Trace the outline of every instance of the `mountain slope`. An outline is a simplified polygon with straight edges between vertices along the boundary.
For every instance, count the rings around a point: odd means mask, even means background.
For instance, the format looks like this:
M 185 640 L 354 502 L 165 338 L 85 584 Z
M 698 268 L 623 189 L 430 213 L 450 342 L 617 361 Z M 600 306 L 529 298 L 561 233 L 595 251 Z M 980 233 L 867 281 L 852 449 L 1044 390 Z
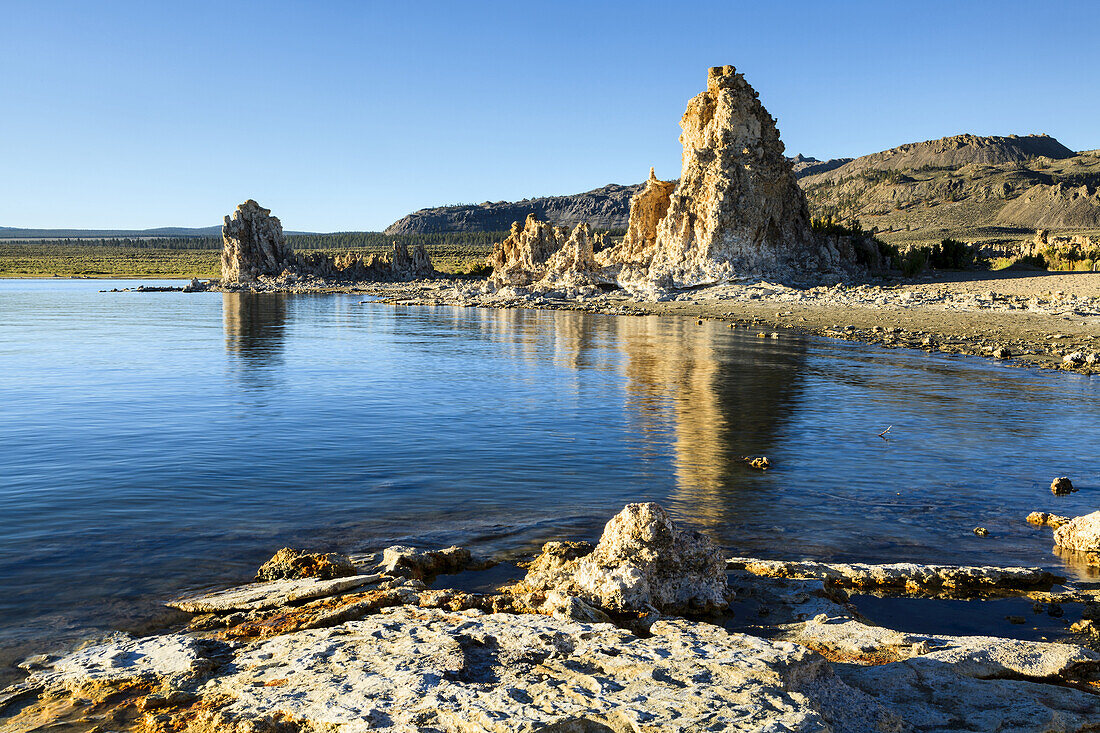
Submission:
M 629 203 L 634 194 L 642 188 L 643 184 L 629 185 L 610 184 L 581 194 L 527 199 L 517 202 L 485 202 L 479 205 L 463 205 L 422 209 L 412 213 L 395 222 L 385 230 L 385 234 L 422 234 L 461 231 L 507 231 L 513 222 L 522 222 L 533 212 L 540 220 L 552 222 L 557 225 L 571 227 L 585 221 L 594 227 L 606 229 L 625 228 L 629 212 Z
M 865 227 L 874 227 L 888 236 L 897 232 L 899 239 L 922 239 L 946 236 L 981 238 L 980 228 L 1051 229 L 1100 228 L 1100 157 L 1094 152 L 1076 154 L 1047 135 L 988 137 L 963 135 L 906 145 L 853 160 L 830 171 L 800 179 L 814 215 L 860 220 Z

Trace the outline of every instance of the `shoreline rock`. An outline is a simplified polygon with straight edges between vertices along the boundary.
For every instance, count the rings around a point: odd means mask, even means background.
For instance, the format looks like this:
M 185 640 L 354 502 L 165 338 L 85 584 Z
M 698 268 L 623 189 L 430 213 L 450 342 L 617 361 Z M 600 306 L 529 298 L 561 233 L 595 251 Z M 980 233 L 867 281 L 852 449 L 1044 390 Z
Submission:
M 718 551 L 704 536 L 678 529 L 659 504 L 632 504 L 609 521 L 600 543 L 548 542 L 518 585 L 489 596 L 427 586 L 411 575 L 468 565 L 469 553 L 460 547 L 431 552 L 389 547 L 378 574 L 331 579 L 307 578 L 262 582 L 170 604 L 197 613 L 189 631 L 136 638 L 121 634 L 59 657 L 40 657 L 27 662 L 28 678 L 0 693 L 0 727 L 18 733 L 55 727 L 83 730 L 103 720 L 120 729 L 161 733 L 212 733 L 229 730 L 253 733 L 355 733 L 367 725 L 373 730 L 560 731 L 831 730 L 841 732 L 941 729 L 951 720 L 987 729 L 1086 731 L 1100 715 L 1100 654 L 1076 645 L 980 637 L 909 634 L 873 626 L 847 606 L 843 594 L 828 587 L 838 578 L 867 577 L 886 585 L 927 586 L 932 578 L 1031 585 L 1034 569 L 780 563 L 784 577 L 751 574 L 754 569 L 776 570 L 771 561 L 733 559 L 730 586 Z M 742 624 L 755 618 L 760 634 L 726 630 L 714 623 L 660 615 L 655 606 L 698 612 L 720 597 L 755 604 L 755 613 L 737 612 Z M 625 617 L 605 614 L 588 601 L 649 616 L 637 634 Z
M 909 563 L 881 564 L 866 564 L 860 563 L 838 564 L 809 561 L 785 561 L 748 558 L 729 558 L 726 563 L 731 570 L 743 570 L 756 576 L 776 578 L 815 579 L 825 581 L 826 585 L 839 588 L 865 590 L 888 590 L 911 595 L 949 597 L 969 597 L 974 595 L 1032 590 L 1048 590 L 1054 585 L 1064 582 L 1065 578 L 1039 568 L 924 565 Z
M 699 615 L 721 610 L 728 606 L 730 598 L 725 577 L 725 567 L 719 549 L 707 538 L 699 533 L 677 529 L 668 513 L 656 503 L 628 505 L 607 524 L 599 542 L 589 553 L 583 544 L 548 543 L 528 568 L 527 576 L 508 590 L 513 593 L 554 591 L 578 597 L 589 604 L 608 611 Z

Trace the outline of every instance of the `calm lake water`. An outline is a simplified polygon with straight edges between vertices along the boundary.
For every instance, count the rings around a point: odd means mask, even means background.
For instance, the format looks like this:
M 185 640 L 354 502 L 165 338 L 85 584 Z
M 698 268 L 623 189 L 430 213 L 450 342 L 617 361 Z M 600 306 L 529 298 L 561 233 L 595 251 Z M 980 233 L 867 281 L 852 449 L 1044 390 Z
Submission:
M 1018 370 L 979 359 L 936 356 L 790 335 L 775 341 L 717 322 L 540 311 L 402 307 L 360 303 L 362 297 L 98 292 L 128 282 L 0 280 L 0 648 L 27 652 L 34 644 L 139 624 L 156 614 L 157 603 L 180 591 L 246 580 L 281 545 L 356 552 L 400 542 L 436 546 L 455 542 L 498 554 L 531 551 L 550 538 L 596 538 L 605 520 L 629 501 L 656 500 L 736 553 L 778 558 L 1043 565 L 1078 578 L 1088 573 L 1052 555 L 1050 533 L 1022 521 L 1035 508 L 1073 515 L 1097 510 L 1100 383 L 1086 377 Z M 1081 490 L 1068 498 L 1052 497 L 1049 482 L 1067 474 Z M 745 466 L 741 456 L 765 454 L 776 466 L 764 474 Z M 977 524 L 989 528 L 989 538 L 972 534 Z M 876 435 L 891 425 L 890 441 Z

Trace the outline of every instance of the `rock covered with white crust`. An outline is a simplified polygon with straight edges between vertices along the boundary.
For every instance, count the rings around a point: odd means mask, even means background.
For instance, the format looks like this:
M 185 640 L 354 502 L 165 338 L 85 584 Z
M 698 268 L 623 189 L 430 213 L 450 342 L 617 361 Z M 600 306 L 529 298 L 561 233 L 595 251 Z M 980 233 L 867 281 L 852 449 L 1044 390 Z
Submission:
M 720 551 L 708 538 L 697 532 L 678 529 L 665 509 L 653 502 L 628 505 L 607 523 L 598 544 L 589 553 L 584 543 L 548 543 L 529 568 L 527 576 L 514 589 L 525 592 L 558 590 L 606 610 L 646 612 L 654 610 L 667 614 L 698 614 L 723 609 L 730 602 L 724 562 Z

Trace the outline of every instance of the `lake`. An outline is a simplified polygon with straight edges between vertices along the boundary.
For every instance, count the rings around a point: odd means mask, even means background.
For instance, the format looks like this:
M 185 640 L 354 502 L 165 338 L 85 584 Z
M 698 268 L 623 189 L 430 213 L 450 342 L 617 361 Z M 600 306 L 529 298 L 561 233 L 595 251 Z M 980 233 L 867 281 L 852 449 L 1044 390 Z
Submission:
M 1074 516 L 1096 510 L 1100 490 L 1095 457 L 1100 438 L 1100 383 L 1080 375 L 1019 370 L 977 358 L 951 357 L 787 334 L 776 340 L 720 322 L 547 311 L 388 306 L 351 295 L 273 295 L 98 292 L 137 282 L 76 280 L 0 280 L 0 646 L 10 657 L 84 635 L 156 622 L 158 603 L 182 591 L 244 581 L 282 545 L 349 552 L 370 551 L 395 543 L 435 546 L 456 543 L 505 556 L 532 551 L 549 538 L 595 539 L 605 521 L 628 501 L 656 500 L 739 555 L 855 561 L 1041 565 L 1080 579 L 1089 573 L 1053 555 L 1049 530 L 1030 527 L 1023 517 L 1036 508 Z M 1052 497 L 1050 480 L 1068 474 L 1081 491 L 1068 497 Z M 767 455 L 775 467 L 763 473 L 746 466 L 743 456 Z

